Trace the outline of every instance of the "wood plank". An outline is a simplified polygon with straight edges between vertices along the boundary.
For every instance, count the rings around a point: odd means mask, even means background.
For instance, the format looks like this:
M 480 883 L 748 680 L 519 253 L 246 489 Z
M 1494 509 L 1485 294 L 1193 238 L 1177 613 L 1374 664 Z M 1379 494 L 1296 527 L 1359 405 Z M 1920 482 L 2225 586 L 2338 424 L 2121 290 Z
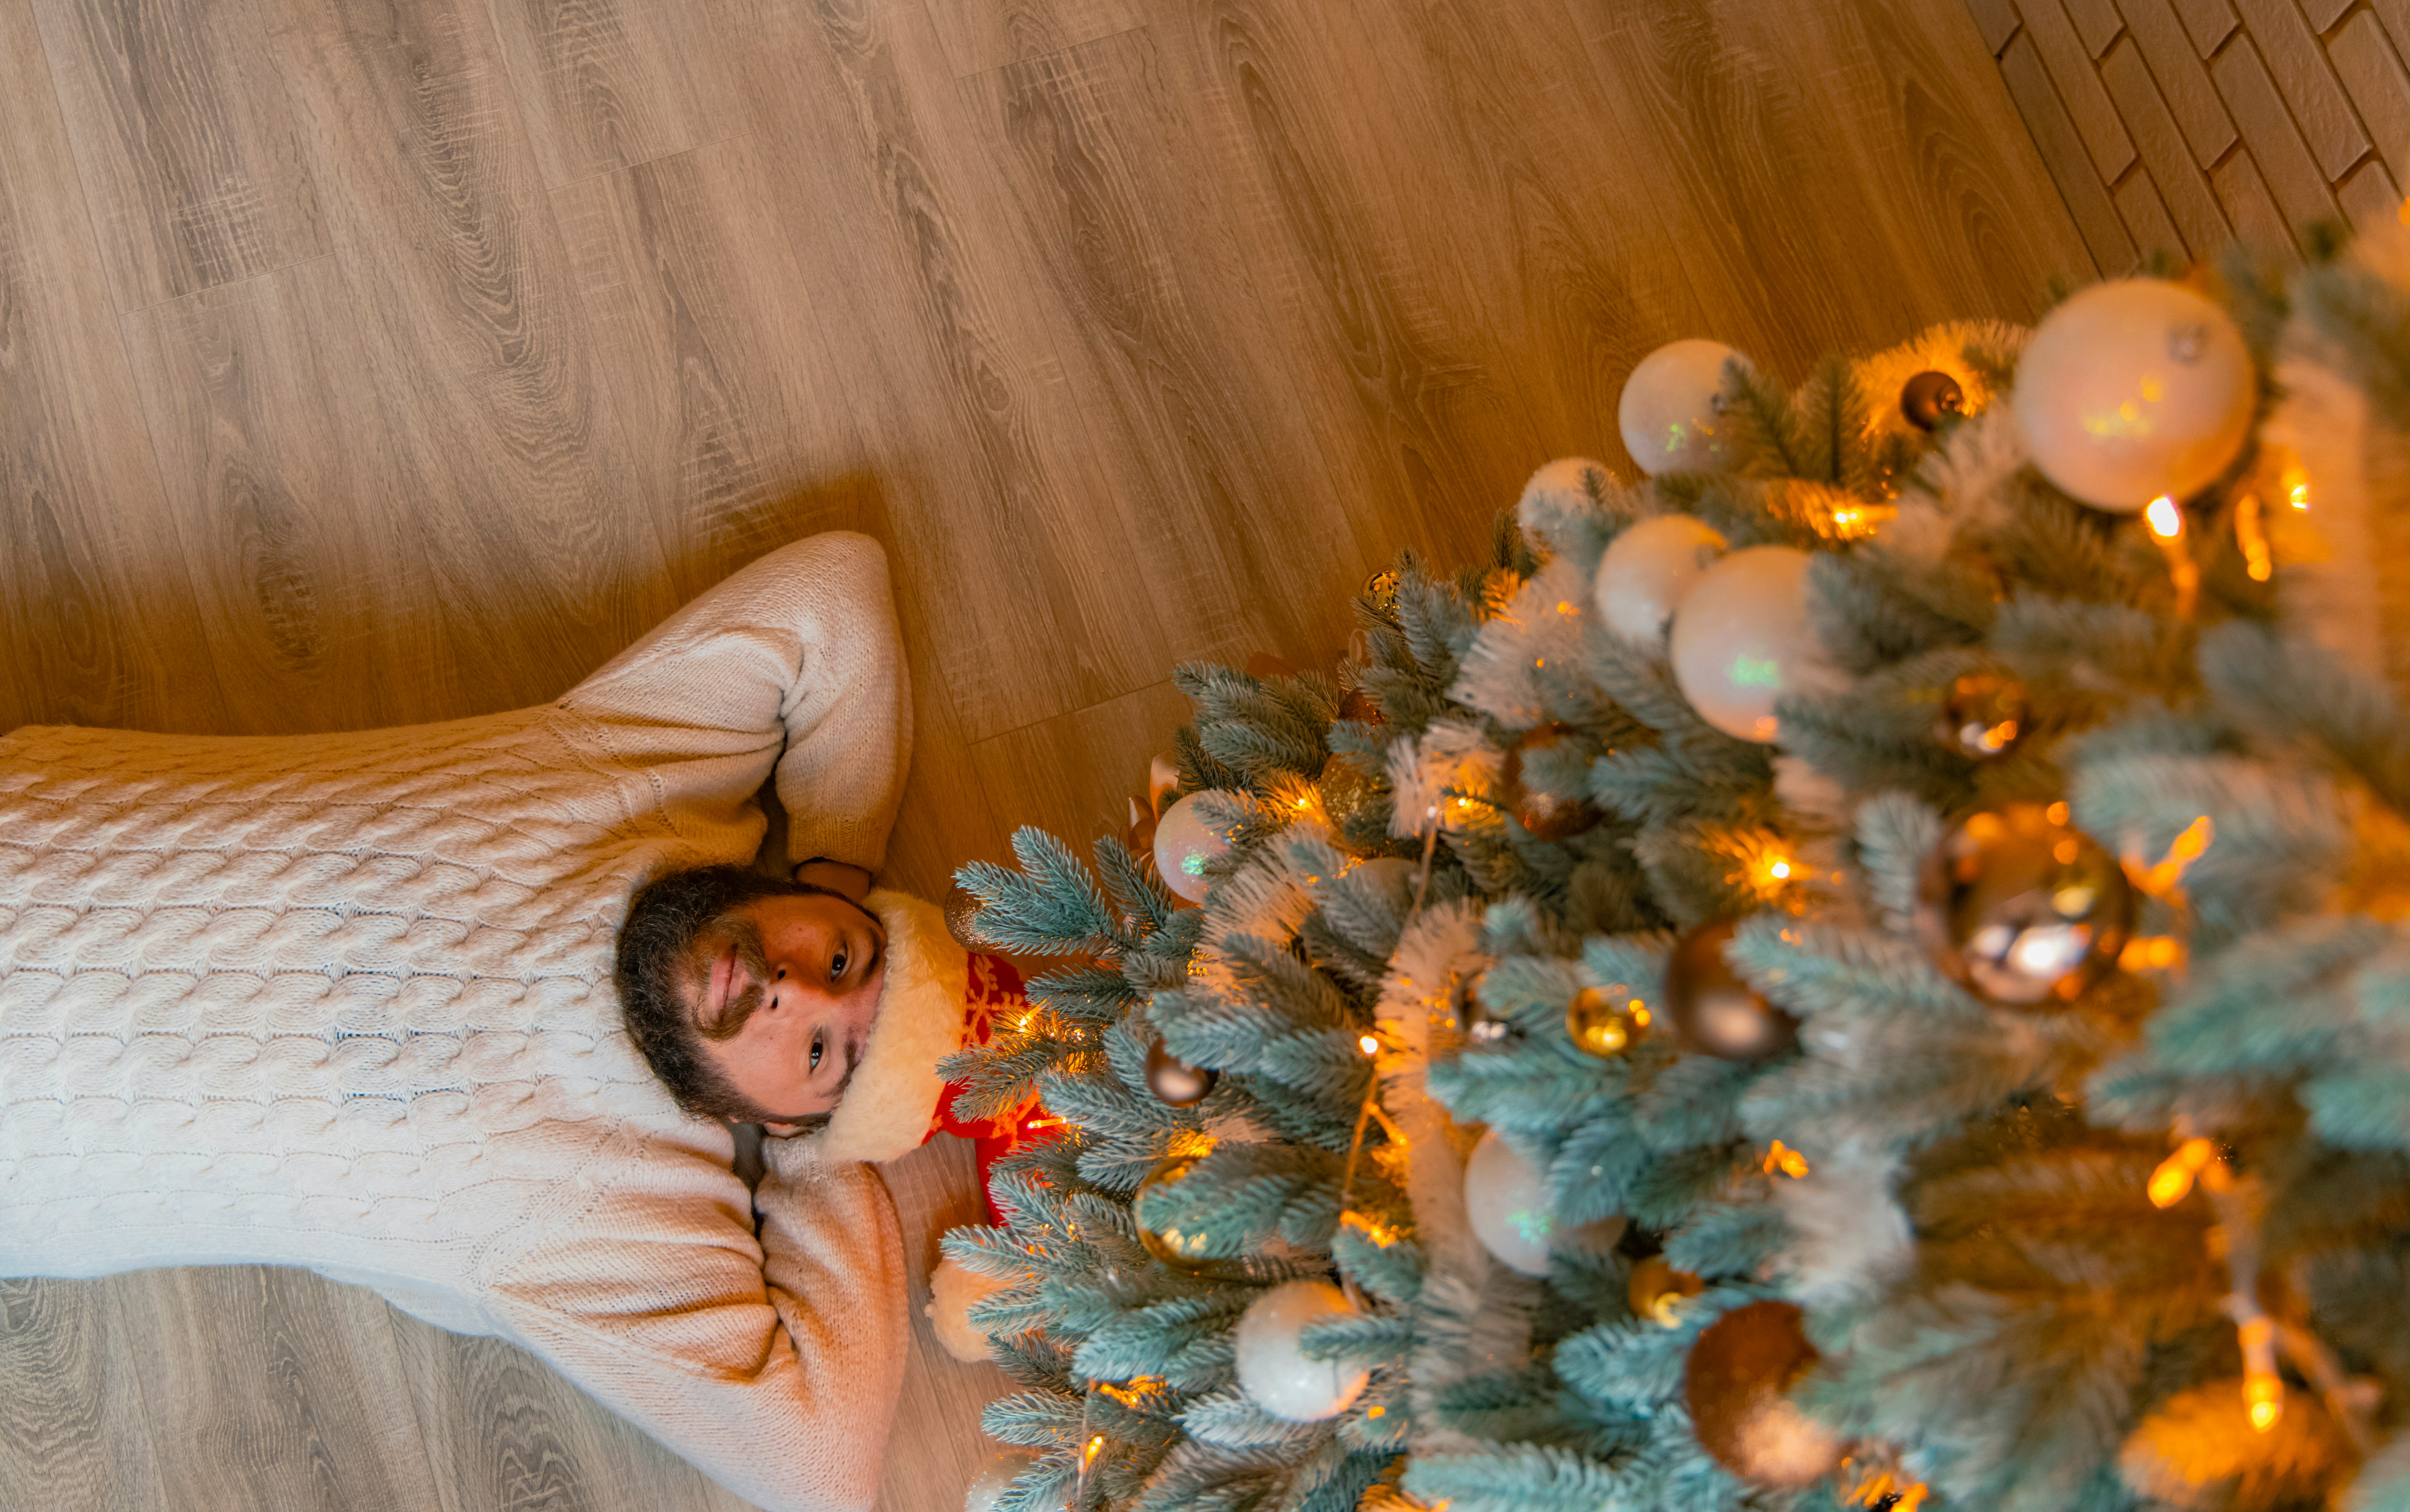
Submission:
M 0 1491 L 12 1505 L 39 1506 L 46 1512 L 114 1512 L 120 1508 L 163 1506 L 167 1499 L 151 1426 L 142 1410 L 134 1344 L 109 1302 L 108 1282 L 0 1279 Z M 146 1359 L 152 1342 L 142 1341 Z
M 438 563 L 449 601 L 508 607 L 491 625 L 497 671 L 483 691 L 495 707 L 548 701 L 672 610 L 659 540 L 642 516 L 616 506 L 629 465 L 593 364 L 565 254 L 501 70 L 496 40 L 479 0 L 402 0 L 374 12 L 300 0 L 264 0 L 315 180 L 327 188 L 328 227 L 356 304 L 362 350 L 428 538 L 459 544 Z
M 2379 226 L 2399 224 L 2403 201 L 2403 193 L 2382 161 L 2373 160 L 2365 164 L 2336 189 L 2337 198 L 2354 229 L 2366 235 Z
M 2003 78 L 2101 273 L 2113 276 L 2133 267 L 2134 247 L 2109 192 L 2096 172 L 2078 130 L 2062 105 L 2029 35 L 2014 39 L 1999 58 Z
M 2121 0 L 2132 36 L 2171 113 L 2188 140 L 2197 164 L 2204 168 L 2223 158 L 2240 137 L 2205 68 L 2194 53 L 2169 0 Z
M 2173 0 L 2198 57 L 2203 59 L 2211 58 L 2241 26 L 2228 0 Z M 2120 0 L 2121 7 L 2129 7 L 2133 0 Z
M 2129 138 L 2091 63 L 2091 56 L 2056 0 L 2026 0 L 2022 9 L 2025 23 L 2025 32 L 2078 132 L 2104 185 L 2115 182 L 2134 161 L 2135 153 Z
M 108 1283 L 128 1337 L 145 1342 L 138 1392 L 154 1436 L 169 1451 L 163 1468 L 164 1508 L 431 1506 L 439 1500 L 415 1416 L 395 1408 L 408 1400 L 401 1359 L 382 1322 L 385 1304 L 369 1293 L 337 1286 L 304 1272 L 270 1267 L 220 1267 L 134 1272 Z M 226 1390 L 230 1381 L 274 1383 L 266 1390 Z
M 164 523 L 165 507 L 106 280 L 32 14 L 24 0 L 0 0 L 0 729 L 39 720 L 200 729 L 224 720 L 224 697 L 203 644 L 181 542 Z
M 942 1134 L 908 1156 L 878 1168 L 896 1203 L 903 1234 L 907 1311 L 912 1331 L 896 1422 L 877 1505 L 878 1512 L 956 1512 L 971 1481 L 999 1451 L 976 1428 L 984 1403 L 1011 1390 L 1010 1381 L 994 1364 L 955 1360 L 938 1343 L 924 1311 L 931 1300 L 928 1277 L 940 1257 L 936 1242 L 949 1228 L 984 1224 L 972 1144 Z
M 1037 59 L 1130 30 L 1143 24 L 1139 0 L 921 0 L 955 77 L 966 77 L 1014 63 Z
M 298 154 L 282 83 L 268 60 L 256 17 L 241 0 L 164 6 L 134 0 L 38 0 L 36 12 L 119 309 L 129 310 L 253 276 L 326 253 L 313 185 Z
M 2410 0 L 2370 0 L 2370 10 L 2380 22 L 2396 53 L 2405 61 L 2410 61 Z
M 491 0 L 491 15 L 544 182 L 552 186 L 693 148 L 735 131 L 725 37 L 708 26 L 704 13 L 681 0 Z
M 2112 198 L 2146 266 L 2154 254 L 2170 258 L 2180 265 L 2188 260 L 2185 241 L 2177 231 L 2148 173 L 2137 170 L 2112 190 Z
M 2237 122 L 2267 189 L 2284 215 L 2296 242 L 2305 246 L 2309 226 L 2339 215 L 2325 176 L 2299 134 L 2277 88 L 2247 36 L 2218 56 L 2212 65 L 2213 78 Z
M 2314 30 L 2323 35 L 2340 18 L 2356 4 L 2358 0 L 2301 0 L 2302 11 Z
M 2240 241 L 2260 252 L 2291 254 L 2296 251 L 2293 236 L 2249 153 L 2239 150 L 2211 170 L 2211 182 Z
M 2102 63 L 2102 77 L 2127 124 L 2155 190 L 2182 240 L 2169 248 L 2201 261 L 2215 256 L 2232 238 L 2233 231 L 2186 143 L 2181 130 L 2143 61 L 2138 44 L 2129 38 L 2113 49 Z M 2209 88 L 2205 75 L 2197 80 L 2203 91 Z M 2186 66 L 2198 68 L 2188 54 L 2183 61 Z
M 2123 31 L 2123 23 L 2113 0 L 2054 0 L 2062 5 L 2089 54 L 2096 59 L 2105 52 Z M 2054 0 L 2026 0 L 2030 4 L 2049 4 Z
M 944 563 L 898 525 L 850 415 L 848 374 L 826 353 L 816 280 L 798 258 L 791 228 L 810 209 L 774 161 L 768 138 L 753 134 L 561 189 L 554 196 L 590 321 L 596 355 L 626 427 L 633 492 L 662 541 L 675 543 L 668 567 L 679 597 L 692 597 L 763 551 L 822 529 L 860 529 L 885 543 L 914 680 L 915 762 L 882 876 L 890 886 L 941 896 L 953 866 L 965 858 L 1002 859 L 1005 838 L 985 805 L 957 725 L 936 637 Z
M 223 544 L 195 557 L 192 576 L 211 655 L 225 672 L 229 733 L 264 734 L 377 726 L 438 719 L 472 703 L 505 669 L 493 664 L 487 634 L 507 605 L 468 603 L 440 621 L 424 613 L 444 589 L 440 565 L 460 547 L 428 534 L 399 487 L 402 474 L 341 269 L 330 256 L 129 314 L 123 322 L 167 489 L 166 518 L 184 540 Z
M 2373 12 L 2356 13 L 2328 43 L 2329 56 L 2368 130 L 2377 153 L 2391 171 L 2393 182 L 2410 176 L 2410 77 Z
M 1126 802 L 1132 795 L 1143 802 L 1150 757 L 1169 754 L 1176 731 L 1194 717 L 1190 702 L 1167 679 L 1112 701 L 1043 721 L 980 742 L 973 750 L 983 784 L 999 808 L 1015 815 L 1016 823 L 1037 826 L 1066 841 L 1083 855 L 1097 836 L 1122 836 L 1127 821 Z
M 2253 42 L 2328 183 L 2338 179 L 2367 153 L 2371 144 L 2328 60 L 2327 51 L 2304 19 L 2295 0 L 2234 0 Z
M 1987 48 L 1996 56 L 2023 23 L 2013 0 L 1967 0 L 1968 7 Z

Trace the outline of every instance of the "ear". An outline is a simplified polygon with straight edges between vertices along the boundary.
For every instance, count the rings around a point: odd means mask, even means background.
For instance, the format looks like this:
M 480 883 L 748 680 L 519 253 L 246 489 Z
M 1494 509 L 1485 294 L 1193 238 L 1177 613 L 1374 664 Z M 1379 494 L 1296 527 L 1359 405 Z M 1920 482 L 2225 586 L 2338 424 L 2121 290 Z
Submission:
M 936 1062 L 960 1047 L 969 953 L 948 936 L 941 912 L 930 903 L 898 893 L 879 889 L 869 894 L 864 906 L 879 919 L 888 933 L 887 958 L 877 1019 L 841 1104 L 815 1141 L 821 1159 L 847 1161 L 883 1161 L 896 1158 L 918 1147 L 930 1132 L 944 1088 Z

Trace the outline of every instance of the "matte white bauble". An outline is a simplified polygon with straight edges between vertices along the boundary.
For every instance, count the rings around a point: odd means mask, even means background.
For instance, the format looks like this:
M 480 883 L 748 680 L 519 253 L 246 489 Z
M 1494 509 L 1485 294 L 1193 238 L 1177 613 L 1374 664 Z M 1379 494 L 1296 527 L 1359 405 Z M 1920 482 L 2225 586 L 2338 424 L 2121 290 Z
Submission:
M 1829 688 L 1837 680 L 1810 619 L 1807 589 L 1810 554 L 1789 546 L 1763 545 L 1734 552 L 1710 566 L 1690 590 L 1674 617 L 1669 654 L 1677 683 L 1697 712 L 1714 727 L 1744 739 L 1771 744 L 1780 737 L 1775 705 L 1784 695 Z
M 1226 803 L 1238 796 L 1202 789 L 1177 800 L 1163 813 L 1155 828 L 1154 841 L 1154 856 L 1159 875 L 1170 890 L 1188 902 L 1202 902 L 1211 884 L 1204 868 L 1228 852 L 1231 843 L 1229 828 L 1211 822 L 1200 807 L 1209 797 Z
M 1731 347 L 1713 341 L 1688 338 L 1663 345 L 1642 359 L 1628 377 L 1619 401 L 1619 429 L 1627 450 L 1643 472 L 1652 476 L 1672 472 L 1710 470 L 1723 465 L 1727 455 L 1723 443 L 1720 393 L 1725 362 L 1736 358 L 1746 365 L 1748 360 Z
M 1291 1422 L 1315 1422 L 1334 1417 L 1350 1407 L 1369 1380 L 1369 1372 L 1339 1362 L 1308 1360 L 1301 1352 L 1299 1338 L 1304 1326 L 1327 1316 L 1354 1312 L 1338 1287 L 1323 1281 L 1295 1280 L 1271 1288 L 1247 1306 L 1236 1330 L 1236 1370 L 1242 1391 L 1255 1404 L 1269 1415 Z
M 947 1257 L 931 1272 L 932 1301 L 923 1308 L 938 1341 L 953 1358 L 968 1362 L 988 1359 L 989 1334 L 967 1320 L 968 1308 L 982 1298 L 1006 1287 L 1008 1283 L 965 1268 Z
M 1467 1159 L 1464 1174 L 1464 1193 L 1468 1221 L 1476 1238 L 1497 1260 L 1521 1274 L 1546 1276 L 1554 1220 L 1544 1171 L 1512 1147 L 1493 1129 L 1485 1132 Z
M 1618 535 L 1602 557 L 1594 581 L 1594 599 L 1608 627 L 1628 637 L 1652 641 L 1659 636 L 1685 595 L 1726 546 L 1724 537 L 1693 516 L 1676 514 L 1640 521 Z
M 2097 284 L 2068 299 L 2040 323 L 2019 362 L 2012 402 L 2017 424 L 2039 471 L 2067 494 L 2104 510 L 2131 513 L 2164 495 L 2181 501 L 2214 481 L 2236 458 L 2247 438 L 2257 391 L 2251 360 L 2240 329 L 2216 304 L 2187 288 L 2159 280 L 2129 279 Z
M 1604 465 L 1590 458 L 1570 457 L 1549 461 L 1535 472 L 1528 481 L 1520 498 L 1517 514 L 1529 519 L 1528 511 L 1535 504 L 1546 504 L 1554 513 L 1567 513 L 1588 506 L 1591 500 L 1585 481 L 1589 474 L 1597 473 L 1603 480 L 1609 476 Z
M 965 1512 L 993 1512 L 1013 1481 L 1035 1462 L 1035 1456 L 1024 1451 L 1006 1450 L 990 1458 L 971 1481 L 965 1493 Z

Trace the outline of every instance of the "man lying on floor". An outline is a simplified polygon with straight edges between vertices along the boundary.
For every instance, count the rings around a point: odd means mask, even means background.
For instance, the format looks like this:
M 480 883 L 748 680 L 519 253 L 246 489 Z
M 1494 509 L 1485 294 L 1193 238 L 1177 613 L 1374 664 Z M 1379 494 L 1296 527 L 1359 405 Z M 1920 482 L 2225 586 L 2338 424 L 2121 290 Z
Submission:
M 515 1340 L 732 1490 L 772 1509 L 869 1506 L 908 1347 L 898 1226 L 871 1160 L 895 1156 L 922 1140 L 937 1093 L 933 1063 L 960 1028 L 962 956 L 927 904 L 865 889 L 879 863 L 909 757 L 908 688 L 880 547 L 864 537 L 826 533 L 777 550 L 728 579 L 554 705 L 436 725 L 307 737 L 221 738 L 30 726 L 0 739 L 0 1274 L 87 1277 L 147 1267 L 253 1262 L 298 1265 L 367 1287 L 438 1327 Z M 754 796 L 774 772 L 800 884 L 748 874 L 766 824 Z M 777 1125 L 758 1191 L 748 1199 L 724 1118 Z

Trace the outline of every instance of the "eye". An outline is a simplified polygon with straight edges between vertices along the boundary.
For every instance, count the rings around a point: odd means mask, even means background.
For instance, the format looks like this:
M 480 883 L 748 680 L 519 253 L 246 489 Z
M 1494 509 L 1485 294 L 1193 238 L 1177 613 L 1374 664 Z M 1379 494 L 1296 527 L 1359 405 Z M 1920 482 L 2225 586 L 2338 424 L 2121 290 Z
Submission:
M 809 1068 L 815 1071 L 822 1060 L 825 1051 L 825 1037 L 823 1031 L 816 1031 L 810 1042 L 809 1054 Z
M 830 966 L 829 975 L 832 981 L 841 979 L 845 972 L 849 960 L 847 949 L 840 946 L 833 957 Z

